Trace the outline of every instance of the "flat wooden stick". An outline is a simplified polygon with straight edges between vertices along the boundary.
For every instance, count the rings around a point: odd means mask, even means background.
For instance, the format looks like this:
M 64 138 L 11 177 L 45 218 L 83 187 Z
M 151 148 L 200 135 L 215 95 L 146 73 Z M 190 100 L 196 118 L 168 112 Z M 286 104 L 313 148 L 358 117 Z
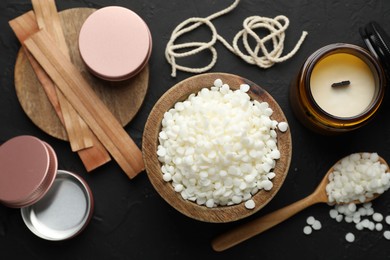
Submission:
M 69 103 L 59 90 L 57 90 L 57 96 L 60 104 L 65 127 L 72 150 L 72 151 L 76 151 L 94 146 L 92 139 L 92 133 L 86 124 Z M 57 45 L 70 62 L 70 57 L 59 16 L 57 10 L 54 0 L 32 0 L 32 3 L 39 29 L 46 29 Z
M 10 21 L 9 24 L 20 42 L 22 43 L 22 47 L 35 73 L 47 96 L 62 124 L 64 125 L 64 120 L 62 114 L 60 105 L 57 97 L 55 84 L 40 65 L 24 46 L 22 42 L 32 34 L 39 30 L 33 10 L 26 13 Z M 89 172 L 110 161 L 111 159 L 110 155 L 93 133 L 92 134 L 92 140 L 94 145 L 92 147 L 83 149 L 78 151 L 77 152 L 87 171 Z
M 34 58 L 22 45 L 22 47 L 24 50 L 25 54 L 29 61 L 48 98 L 60 120 L 64 126 L 64 120 L 62 114 L 60 105 L 57 97 L 55 85 L 54 84 Z M 35 19 L 34 11 L 30 11 L 8 22 L 18 39 L 22 44 L 30 35 L 39 31 L 39 29 Z
M 27 48 L 45 70 L 68 100 L 106 148 L 124 171 L 131 179 L 145 169 L 141 151 L 101 100 L 99 99 L 78 70 L 64 55 L 57 47 L 49 35 L 45 30 L 41 30 L 30 37 L 24 43 Z

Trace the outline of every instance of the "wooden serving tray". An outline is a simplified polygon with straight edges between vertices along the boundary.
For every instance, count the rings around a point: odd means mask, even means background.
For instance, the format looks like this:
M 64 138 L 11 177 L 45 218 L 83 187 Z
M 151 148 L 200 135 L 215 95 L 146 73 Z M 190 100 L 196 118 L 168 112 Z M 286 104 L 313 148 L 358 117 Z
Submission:
M 62 11 L 59 13 L 63 29 L 69 50 L 72 62 L 80 71 L 99 97 L 119 121 L 124 126 L 132 120 L 140 108 L 146 95 L 148 87 L 149 75 L 149 69 L 148 65 L 137 75 L 128 80 L 119 82 L 110 82 L 97 78 L 90 73 L 84 64 L 80 56 L 78 48 L 78 36 L 82 25 L 89 15 L 93 13 L 96 9 L 88 8 L 75 8 Z M 31 66 L 22 48 L 18 54 L 15 66 L 15 87 L 17 96 L 22 108 L 35 125 L 48 134 L 62 140 L 68 140 L 66 132 L 48 99 Z

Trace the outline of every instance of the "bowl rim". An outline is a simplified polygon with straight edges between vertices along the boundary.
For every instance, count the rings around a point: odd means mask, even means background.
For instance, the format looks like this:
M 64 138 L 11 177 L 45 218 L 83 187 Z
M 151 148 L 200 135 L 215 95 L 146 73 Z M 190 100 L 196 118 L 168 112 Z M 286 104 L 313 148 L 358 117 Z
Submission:
M 272 170 L 277 174 L 273 180 L 273 188 L 269 191 L 261 190 L 251 197 L 256 203 L 255 208 L 250 210 L 245 207 L 244 202 L 230 206 L 221 206 L 210 208 L 203 205 L 199 205 L 194 202 L 183 199 L 179 193 L 175 192 L 171 182 L 165 182 L 162 177 L 161 166 L 157 156 L 158 136 L 161 129 L 161 122 L 165 112 L 172 108 L 176 102 L 185 100 L 190 94 L 195 93 L 205 87 L 210 88 L 216 79 L 221 79 L 223 83 L 227 83 L 231 89 L 239 89 L 240 84 L 248 84 L 251 89 L 247 92 L 253 100 L 257 100 L 260 102 L 267 102 L 273 111 L 271 119 L 281 122 L 288 122 L 280 106 L 268 92 L 256 84 L 249 80 L 233 74 L 223 73 L 206 73 L 187 78 L 179 82 L 169 89 L 161 96 L 152 109 L 147 119 L 144 130 L 142 142 L 142 149 L 143 157 L 147 174 L 150 181 L 157 192 L 164 200 L 174 208 L 183 214 L 191 218 L 205 222 L 220 223 L 226 223 L 242 219 L 251 215 L 257 212 L 271 201 L 280 189 L 288 173 L 291 161 L 292 153 L 292 144 L 290 127 L 284 132 L 277 130 L 277 143 L 281 156 L 276 162 L 275 168 Z

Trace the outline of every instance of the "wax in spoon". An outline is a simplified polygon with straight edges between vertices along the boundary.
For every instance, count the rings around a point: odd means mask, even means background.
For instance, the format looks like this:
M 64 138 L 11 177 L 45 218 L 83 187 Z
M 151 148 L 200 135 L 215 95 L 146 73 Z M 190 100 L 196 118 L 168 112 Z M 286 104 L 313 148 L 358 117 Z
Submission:
M 215 238 L 212 242 L 212 246 L 215 251 L 222 251 L 234 246 L 254 236 L 263 232 L 280 223 L 306 208 L 317 203 L 326 203 L 330 204 L 337 203 L 343 204 L 348 203 L 362 203 L 370 201 L 386 190 L 390 187 L 390 175 L 386 161 L 375 153 L 356 153 L 343 158 L 330 168 L 314 192 L 308 196 L 292 204 L 259 218 L 243 224 Z M 353 179 L 357 180 L 361 182 L 361 187 L 365 186 L 366 190 L 361 190 L 358 182 L 355 186 L 350 184 L 357 183 Z M 341 190 L 345 183 L 349 183 L 342 193 Z M 349 197 L 341 194 L 345 195 L 349 194 Z M 366 183 L 370 180 L 369 184 Z

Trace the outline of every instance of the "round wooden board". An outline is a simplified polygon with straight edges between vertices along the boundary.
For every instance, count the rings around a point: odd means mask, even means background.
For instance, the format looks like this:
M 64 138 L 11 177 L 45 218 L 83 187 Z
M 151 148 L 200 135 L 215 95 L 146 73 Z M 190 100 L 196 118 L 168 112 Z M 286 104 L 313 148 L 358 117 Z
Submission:
M 164 116 L 164 113 L 174 106 L 176 102 L 185 100 L 192 93 L 196 93 L 204 87 L 211 87 L 216 79 L 220 79 L 229 85 L 231 89 L 238 89 L 243 82 L 251 86 L 248 92 L 252 100 L 256 100 L 260 102 L 267 102 L 273 111 L 271 118 L 279 122 L 288 122 L 281 108 L 269 93 L 251 81 L 235 75 L 223 73 L 209 73 L 191 77 L 178 83 L 166 92 L 157 102 L 148 117 L 144 130 L 142 146 L 143 156 L 147 173 L 152 184 L 159 194 L 172 206 L 177 210 L 187 216 L 195 219 L 207 222 L 220 223 L 235 221 L 246 217 L 253 214 L 262 208 L 276 195 L 283 183 L 289 170 L 292 153 L 292 147 L 291 134 L 289 128 L 285 133 L 278 131 L 277 138 L 278 148 L 281 154 L 280 158 L 276 163 L 274 170 L 276 177 L 272 180 L 273 188 L 269 191 L 261 190 L 253 196 L 256 206 L 253 210 L 248 210 L 243 203 L 237 205 L 208 208 L 183 199 L 180 194 L 174 191 L 172 184 L 164 181 L 162 177 L 161 164 L 158 160 L 157 152 L 158 140 L 158 136 L 161 129 L 161 122 Z
M 79 70 L 97 94 L 123 126 L 129 123 L 139 110 L 144 100 L 148 88 L 149 74 L 149 69 L 148 65 L 137 75 L 128 80 L 119 82 L 111 82 L 105 81 L 94 76 L 87 70 L 81 59 L 78 48 L 78 37 L 80 29 L 87 17 L 97 9 L 87 8 L 75 8 L 62 11 L 59 13 L 72 62 Z M 18 99 L 23 109 L 30 119 L 41 129 L 48 134 L 62 140 L 67 140 L 67 134 L 56 114 L 34 72 L 22 48 L 18 54 L 15 67 L 15 86 Z

